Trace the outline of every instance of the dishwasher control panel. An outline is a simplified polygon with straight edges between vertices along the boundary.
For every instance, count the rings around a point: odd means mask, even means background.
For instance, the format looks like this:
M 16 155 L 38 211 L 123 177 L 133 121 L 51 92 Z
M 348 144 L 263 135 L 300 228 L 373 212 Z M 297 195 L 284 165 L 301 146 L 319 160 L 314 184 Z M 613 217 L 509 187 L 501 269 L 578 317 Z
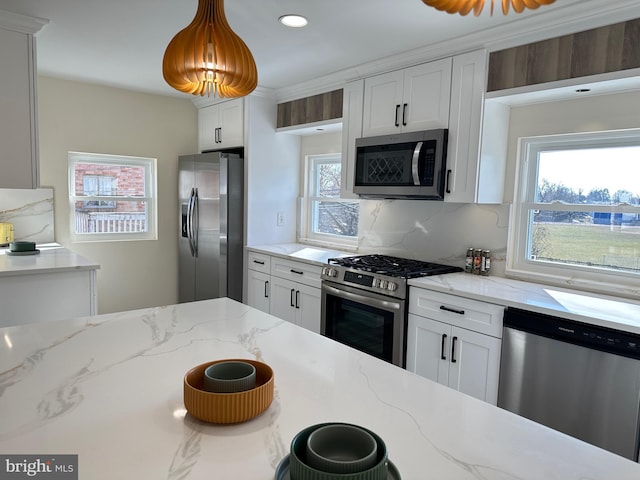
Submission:
M 572 343 L 586 347 L 634 358 L 640 358 L 640 335 L 587 324 L 552 316 L 510 307 L 504 321 L 504 328 L 512 328 Z

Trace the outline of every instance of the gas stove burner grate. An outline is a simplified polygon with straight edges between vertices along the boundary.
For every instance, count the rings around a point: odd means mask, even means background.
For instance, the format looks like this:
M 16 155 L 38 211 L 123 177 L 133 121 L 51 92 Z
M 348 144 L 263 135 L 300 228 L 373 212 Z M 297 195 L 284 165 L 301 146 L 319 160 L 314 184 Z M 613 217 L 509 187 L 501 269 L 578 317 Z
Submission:
M 335 258 L 329 259 L 329 263 L 345 267 L 389 276 L 402 277 L 407 279 L 411 278 L 457 272 L 462 271 L 459 267 L 445 265 L 417 260 L 377 254 L 365 255 Z

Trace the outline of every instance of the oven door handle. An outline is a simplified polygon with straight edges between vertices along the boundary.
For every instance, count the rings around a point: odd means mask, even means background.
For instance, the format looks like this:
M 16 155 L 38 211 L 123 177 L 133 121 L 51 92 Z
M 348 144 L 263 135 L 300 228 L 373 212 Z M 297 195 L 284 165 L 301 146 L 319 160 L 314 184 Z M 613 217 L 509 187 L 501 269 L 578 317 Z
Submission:
M 327 292 L 338 297 L 361 303 L 365 303 L 368 305 L 386 310 L 401 310 L 401 302 L 396 302 L 376 299 L 365 295 L 361 295 L 348 292 L 342 290 L 325 284 L 321 287 Z

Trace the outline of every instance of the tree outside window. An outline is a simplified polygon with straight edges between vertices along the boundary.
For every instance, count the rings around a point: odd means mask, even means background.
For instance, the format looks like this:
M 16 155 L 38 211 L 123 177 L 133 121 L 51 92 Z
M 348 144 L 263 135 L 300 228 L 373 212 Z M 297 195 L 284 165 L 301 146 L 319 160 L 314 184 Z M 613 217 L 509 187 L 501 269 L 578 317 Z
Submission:
M 341 160 L 340 155 L 333 154 L 309 156 L 307 160 L 307 179 L 308 183 L 307 194 L 307 237 L 319 240 L 348 242 L 357 240 L 358 228 L 359 202 L 355 200 L 340 199 L 341 187 Z

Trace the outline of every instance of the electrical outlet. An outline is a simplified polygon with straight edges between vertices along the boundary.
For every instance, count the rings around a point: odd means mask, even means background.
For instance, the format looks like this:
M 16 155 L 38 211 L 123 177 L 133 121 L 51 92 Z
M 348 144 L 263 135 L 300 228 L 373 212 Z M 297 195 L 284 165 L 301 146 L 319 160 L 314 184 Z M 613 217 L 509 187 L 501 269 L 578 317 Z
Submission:
M 284 226 L 285 221 L 283 212 L 277 212 L 277 226 Z

